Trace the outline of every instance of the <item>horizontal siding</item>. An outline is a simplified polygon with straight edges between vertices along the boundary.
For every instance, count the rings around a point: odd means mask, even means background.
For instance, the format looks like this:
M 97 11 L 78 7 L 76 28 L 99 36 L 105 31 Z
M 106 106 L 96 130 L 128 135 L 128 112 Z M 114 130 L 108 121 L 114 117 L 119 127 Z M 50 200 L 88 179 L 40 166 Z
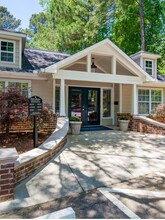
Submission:
M 123 85 L 122 88 L 123 88 L 122 95 L 122 112 L 125 113 L 131 113 L 131 108 L 132 92 L 132 85 Z
M 43 99 L 43 103 L 47 103 L 52 106 L 53 102 L 52 104 L 53 90 L 53 82 L 51 81 L 42 81 L 32 80 L 31 83 L 32 90 L 31 95 L 34 96 L 34 95 L 38 96 Z

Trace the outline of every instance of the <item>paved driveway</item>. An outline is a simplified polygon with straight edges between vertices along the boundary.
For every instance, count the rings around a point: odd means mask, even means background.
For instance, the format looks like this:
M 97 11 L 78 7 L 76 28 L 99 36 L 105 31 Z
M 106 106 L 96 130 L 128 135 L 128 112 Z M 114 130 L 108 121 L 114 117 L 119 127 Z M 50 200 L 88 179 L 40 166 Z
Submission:
M 68 142 L 66 148 L 58 157 L 54 157 L 44 168 L 35 173 L 16 187 L 15 190 L 15 198 L 18 199 L 30 198 L 38 202 L 43 202 L 51 199 L 63 197 L 71 194 L 89 190 L 94 188 L 103 187 L 111 187 L 115 184 L 120 183 L 120 182 L 147 174 L 160 171 L 165 169 L 165 136 L 144 134 L 131 132 L 109 131 L 98 131 L 96 132 L 83 132 L 79 135 L 68 135 Z

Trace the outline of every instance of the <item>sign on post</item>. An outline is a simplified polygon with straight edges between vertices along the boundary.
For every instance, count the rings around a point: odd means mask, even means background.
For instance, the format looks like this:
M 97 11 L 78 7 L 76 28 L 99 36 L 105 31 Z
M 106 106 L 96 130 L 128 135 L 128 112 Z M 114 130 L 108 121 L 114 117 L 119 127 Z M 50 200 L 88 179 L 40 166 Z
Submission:
M 33 97 L 29 98 L 28 109 L 29 115 L 33 115 L 34 117 L 34 115 L 38 115 L 42 113 L 42 99 L 40 97 L 36 96 L 31 96 Z
M 41 114 L 42 112 L 42 99 L 40 97 L 36 96 L 31 96 L 33 97 L 29 98 L 28 105 L 28 113 L 29 115 L 34 116 L 34 124 L 33 128 L 34 140 L 34 148 L 38 146 L 38 142 L 37 127 L 37 115 Z

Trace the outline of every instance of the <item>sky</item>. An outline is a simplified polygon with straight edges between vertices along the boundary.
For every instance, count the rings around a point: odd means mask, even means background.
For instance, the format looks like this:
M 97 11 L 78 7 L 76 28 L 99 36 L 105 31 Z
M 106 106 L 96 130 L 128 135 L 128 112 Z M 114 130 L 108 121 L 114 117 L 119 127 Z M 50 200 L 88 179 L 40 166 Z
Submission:
M 20 28 L 21 26 L 24 30 L 24 28 L 28 28 L 29 24 L 29 20 L 32 14 L 42 12 L 43 10 L 43 9 L 39 4 L 39 0 L 0 0 L 0 6 L 3 6 L 7 8 L 7 9 L 16 19 L 20 19 L 21 20 L 21 24 Z

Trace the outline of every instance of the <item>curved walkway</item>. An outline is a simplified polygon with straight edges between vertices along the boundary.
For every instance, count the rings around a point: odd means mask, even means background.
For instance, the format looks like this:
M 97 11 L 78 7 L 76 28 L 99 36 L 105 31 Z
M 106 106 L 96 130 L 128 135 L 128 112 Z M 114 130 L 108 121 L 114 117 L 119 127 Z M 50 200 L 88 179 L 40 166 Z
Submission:
M 111 131 L 83 132 L 79 135 L 68 135 L 68 142 L 60 155 L 60 153 L 45 165 L 44 167 L 21 183 L 15 188 L 15 200 L 11 202 L 6 202 L 6 208 L 10 209 L 17 206 L 24 207 L 52 200 L 52 199 L 59 198 L 76 193 L 100 187 L 112 187 L 112 185 L 130 179 L 154 172 L 159 172 L 165 168 L 165 136 L 157 135 L 142 134 L 133 132 L 126 132 L 116 131 Z M 5 206 L 1 207 L 1 209 L 5 209 Z

